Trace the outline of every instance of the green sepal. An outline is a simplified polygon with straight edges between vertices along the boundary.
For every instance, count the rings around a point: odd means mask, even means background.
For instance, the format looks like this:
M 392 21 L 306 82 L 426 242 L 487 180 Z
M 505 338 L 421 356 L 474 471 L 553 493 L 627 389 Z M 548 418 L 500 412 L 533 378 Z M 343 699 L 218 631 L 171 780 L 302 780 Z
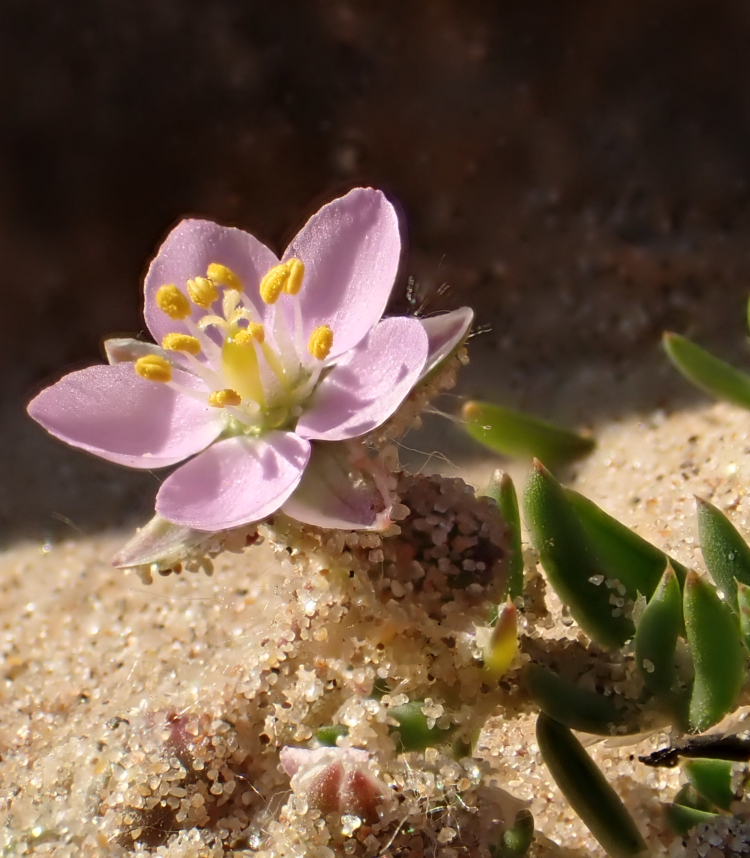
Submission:
M 512 826 L 504 832 L 497 846 L 490 850 L 495 858 L 523 858 L 527 853 L 533 841 L 535 828 L 534 817 L 530 810 L 524 808 L 517 813 Z
M 582 629 L 602 646 L 617 649 L 634 635 L 634 623 L 624 615 L 614 616 L 610 596 L 613 592 L 604 582 L 609 573 L 598 560 L 565 492 L 549 471 L 540 462 L 535 461 L 527 482 L 524 498 L 525 519 L 531 535 L 532 543 L 539 553 L 541 562 L 550 583 Z
M 411 701 L 405 704 L 388 708 L 387 714 L 398 722 L 398 727 L 391 727 L 392 732 L 397 730 L 399 734 L 398 748 L 400 752 L 418 751 L 430 747 L 435 747 L 442 744 L 449 738 L 455 727 L 444 729 L 437 727 L 429 727 L 427 718 L 422 711 L 423 701 Z
M 618 579 L 625 588 L 629 597 L 635 601 L 639 593 L 649 599 L 658 585 L 667 563 L 671 564 L 682 587 L 687 571 L 684 566 L 597 506 L 594 502 L 574 490 L 566 489 L 566 495 L 577 516 L 594 552 L 607 572 L 607 577 Z
M 678 804 L 668 804 L 664 806 L 664 812 L 667 823 L 674 833 L 681 836 L 686 836 L 694 827 L 703 823 L 709 822 L 717 817 L 717 813 L 702 810 Z
M 701 550 L 708 570 L 718 589 L 722 591 L 727 601 L 737 611 L 737 581 L 750 586 L 750 547 L 727 517 L 715 506 L 702 498 L 696 497 L 697 513 Z
M 318 729 L 315 734 L 318 741 L 321 745 L 331 747 L 336 747 L 338 737 L 346 736 L 349 732 L 349 728 L 344 725 L 328 725 Z
M 646 845 L 635 823 L 619 797 L 602 773 L 569 729 L 541 712 L 537 720 L 536 735 L 541 753 L 551 775 L 574 810 L 608 854 L 614 858 L 628 858 L 645 852 Z
M 507 473 L 496 470 L 484 494 L 497 502 L 500 513 L 509 528 L 511 536 L 510 555 L 508 563 L 508 576 L 506 585 L 500 595 L 502 600 L 509 596 L 512 600 L 522 595 L 524 566 L 521 525 L 518 500 L 515 488 L 511 478 Z
M 513 458 L 528 459 L 537 457 L 553 465 L 570 461 L 590 453 L 595 445 L 594 440 L 514 410 L 485 402 L 473 400 L 465 403 L 462 412 L 467 433 L 477 441 L 497 453 Z
M 687 638 L 695 670 L 695 677 L 690 701 L 688 717 L 690 728 L 695 731 L 702 731 L 719 721 L 735 707 L 743 683 L 745 668 L 745 650 L 740 637 L 739 625 L 730 607 L 720 599 L 714 587 L 694 572 L 690 572 L 686 580 L 683 599 L 683 607 Z
M 594 691 L 580 687 L 538 664 L 530 664 L 526 669 L 524 675 L 530 695 L 546 715 L 572 729 L 593 734 L 609 736 L 614 735 L 616 727 L 622 725 L 624 718 L 623 710 L 618 709 L 613 698 L 605 696 Z
M 737 585 L 738 591 L 738 603 L 741 633 L 746 649 L 750 650 L 750 588 L 739 581 Z
M 666 331 L 663 336 L 663 344 L 667 355 L 675 366 L 690 382 L 716 398 L 728 401 L 745 408 L 750 408 L 750 376 L 734 368 L 686 338 Z
M 728 811 L 730 806 L 736 798 L 731 785 L 733 764 L 729 761 L 717 759 L 692 759 L 682 764 L 689 782 L 698 794 L 717 807 Z
M 634 642 L 636 664 L 648 690 L 670 709 L 676 704 L 675 688 L 676 678 L 675 655 L 678 638 L 683 628 L 682 597 L 677 579 L 672 567 L 668 565 L 657 588 L 641 615 L 636 627 Z

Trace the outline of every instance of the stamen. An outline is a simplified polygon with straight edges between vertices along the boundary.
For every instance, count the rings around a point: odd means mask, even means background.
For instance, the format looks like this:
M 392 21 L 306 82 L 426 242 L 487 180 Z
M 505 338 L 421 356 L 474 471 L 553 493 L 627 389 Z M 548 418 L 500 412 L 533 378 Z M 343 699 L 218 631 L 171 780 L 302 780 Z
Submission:
M 264 276 L 261 281 L 259 289 L 260 295 L 263 302 L 270 305 L 275 303 L 281 294 L 288 279 L 289 275 L 288 263 L 280 263 L 269 270 Z
M 165 350 L 171 351 L 184 352 L 194 356 L 200 353 L 201 349 L 201 345 L 199 341 L 196 337 L 185 334 L 177 333 L 169 333 L 163 338 L 162 345 Z
M 218 297 L 218 290 L 215 284 L 209 279 L 202 277 L 197 277 L 186 282 L 188 294 L 193 303 L 204 309 L 209 309 L 214 302 Z
M 310 336 L 308 344 L 308 350 L 313 357 L 321 361 L 327 358 L 331 350 L 333 343 L 333 333 L 330 327 L 326 325 L 322 325 L 313 330 Z
M 305 269 L 304 263 L 300 259 L 292 258 L 286 262 L 288 269 L 288 278 L 284 286 L 283 291 L 287 294 L 294 295 L 298 294 L 302 287 L 303 280 Z
M 262 324 L 255 322 L 250 322 L 247 327 L 247 333 L 254 339 L 261 344 L 265 342 L 265 332 L 264 327 Z
M 155 301 L 159 309 L 174 320 L 181 320 L 191 315 L 192 311 L 187 297 L 173 284 L 165 284 L 158 289 L 155 296 Z
M 241 402 L 241 397 L 235 390 L 228 388 L 212 392 L 208 398 L 208 404 L 213 407 L 222 408 L 229 406 L 238 406 Z
M 222 285 L 229 289 L 239 292 L 243 292 L 243 286 L 241 281 L 237 275 L 228 267 L 219 263 L 212 263 L 208 265 L 207 273 L 207 277 L 218 285 Z
M 172 368 L 170 363 L 163 357 L 159 355 L 146 355 L 137 359 L 134 364 L 134 369 L 137 375 L 149 381 L 164 383 L 170 382 L 172 378 Z

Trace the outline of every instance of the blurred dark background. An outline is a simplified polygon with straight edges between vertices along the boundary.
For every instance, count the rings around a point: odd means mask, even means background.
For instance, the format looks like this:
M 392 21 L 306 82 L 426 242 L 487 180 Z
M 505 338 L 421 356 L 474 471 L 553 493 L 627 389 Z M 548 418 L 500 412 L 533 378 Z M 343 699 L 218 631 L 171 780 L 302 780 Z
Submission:
M 685 405 L 699 398 L 666 366 L 657 342 L 664 327 L 690 334 L 730 359 L 744 359 L 744 305 L 750 286 L 750 6 L 741 0 L 503 0 L 276 0 L 77 0 L 73 3 L 3 0 L 0 11 L 0 268 L 4 301 L 0 538 L 71 534 L 66 518 L 85 532 L 145 515 L 158 482 L 153 475 L 133 474 L 66 449 L 29 422 L 22 409 L 29 396 L 69 368 L 98 360 L 103 335 L 141 330 L 140 283 L 146 266 L 168 229 L 184 215 L 201 215 L 250 230 L 279 251 L 318 205 L 360 183 L 381 187 L 402 206 L 409 242 L 393 310 L 403 310 L 405 277 L 413 274 L 425 296 L 446 281 L 454 286 L 440 307 L 471 303 L 493 331 L 476 338 L 462 388 L 575 425 L 591 425 L 638 410 Z M 426 443 L 439 444 L 446 423 Z

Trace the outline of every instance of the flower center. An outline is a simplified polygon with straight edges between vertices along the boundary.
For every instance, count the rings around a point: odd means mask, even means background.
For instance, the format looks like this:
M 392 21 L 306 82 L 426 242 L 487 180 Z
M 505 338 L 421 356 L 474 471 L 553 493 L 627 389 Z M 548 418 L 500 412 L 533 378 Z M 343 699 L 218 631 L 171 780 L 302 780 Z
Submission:
M 304 265 L 301 260 L 294 258 L 274 266 L 261 280 L 259 294 L 261 301 L 270 307 L 263 316 L 244 290 L 242 282 L 235 272 L 220 263 L 210 263 L 205 275 L 188 280 L 183 290 L 174 284 L 166 284 L 156 291 L 155 301 L 159 309 L 170 318 L 183 323 L 188 332 L 168 333 L 161 342 L 165 351 L 179 353 L 183 360 L 204 383 L 206 390 L 202 392 L 179 383 L 173 376 L 173 363 L 155 354 L 140 358 L 133 364 L 137 374 L 147 380 L 166 384 L 213 407 L 226 410 L 228 432 L 258 434 L 272 428 L 293 428 L 321 376 L 333 344 L 333 331 L 325 325 L 314 328 L 304 346 L 301 304 L 297 296 L 303 287 Z M 204 312 L 196 319 L 192 316 L 196 307 Z M 220 312 L 214 312 L 214 305 L 220 301 Z

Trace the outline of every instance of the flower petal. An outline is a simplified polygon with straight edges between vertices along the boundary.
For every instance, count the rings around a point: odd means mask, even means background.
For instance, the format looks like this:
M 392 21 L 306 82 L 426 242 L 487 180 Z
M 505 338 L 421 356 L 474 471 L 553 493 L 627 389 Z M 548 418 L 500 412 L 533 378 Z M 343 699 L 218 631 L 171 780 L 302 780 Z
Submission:
M 66 375 L 58 382 L 42 391 L 28 406 L 28 413 L 50 433 L 73 446 L 81 448 L 110 461 L 136 468 L 148 469 L 172 465 L 202 450 L 222 432 L 224 424 L 219 411 L 187 396 L 181 395 L 166 385 L 147 381 L 136 375 L 130 363 L 121 363 L 114 366 L 98 365 Z M 174 369 L 173 378 L 185 386 L 196 387 L 201 383 L 190 374 Z
M 382 530 L 389 526 L 391 505 L 383 497 L 369 474 L 353 467 L 348 447 L 342 443 L 312 443 L 312 453 L 299 486 L 283 505 L 282 512 L 298 521 L 320 527 L 350 530 Z
M 325 206 L 311 218 L 292 242 L 284 255 L 285 260 L 291 257 L 301 258 L 305 265 L 304 285 L 299 295 L 304 323 L 305 342 L 314 328 L 326 324 L 334 331 L 331 359 L 344 353 L 360 342 L 381 317 L 391 292 L 398 269 L 401 245 L 396 212 L 382 192 L 367 188 L 358 188 Z
M 170 521 L 199 530 L 220 531 L 263 519 L 277 510 L 298 485 L 310 455 L 310 444 L 292 433 L 273 431 L 262 439 L 239 436 L 220 441 L 180 468 L 163 483 L 156 500 L 156 512 Z
M 162 285 L 174 284 L 184 292 L 186 281 L 197 276 L 206 276 L 208 265 L 213 262 L 226 265 L 236 273 L 242 282 L 249 296 L 256 298 L 261 277 L 278 262 L 274 253 L 253 236 L 239 229 L 221 226 L 207 220 L 185 219 L 171 231 L 160 248 L 147 273 L 144 286 L 145 301 L 144 314 L 148 326 L 157 343 L 161 343 L 165 334 L 172 332 L 181 332 L 186 328 L 183 324 L 168 317 L 155 305 L 155 294 Z M 195 308 L 193 314 L 195 320 L 207 311 Z
M 420 321 L 413 318 L 395 317 L 381 321 L 358 346 L 342 357 L 319 385 L 307 410 L 299 419 L 296 430 L 301 437 L 329 441 L 343 440 L 363 435 L 380 425 L 393 414 L 421 376 L 428 350 L 428 337 Z
M 428 336 L 428 357 L 422 373 L 422 378 L 431 372 L 461 344 L 466 337 L 471 326 L 474 316 L 473 310 L 468 307 L 464 307 L 440 315 L 419 319 Z

